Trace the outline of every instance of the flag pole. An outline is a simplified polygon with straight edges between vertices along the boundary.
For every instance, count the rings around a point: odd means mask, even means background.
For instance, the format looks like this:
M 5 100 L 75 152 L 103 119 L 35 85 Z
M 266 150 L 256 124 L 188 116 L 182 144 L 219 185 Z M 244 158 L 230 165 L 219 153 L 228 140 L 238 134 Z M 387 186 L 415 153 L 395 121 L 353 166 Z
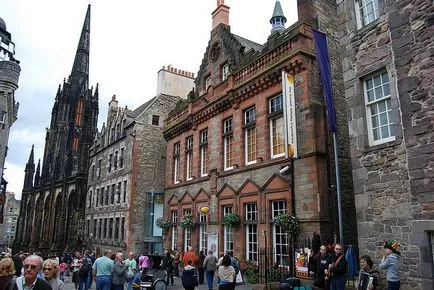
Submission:
M 337 128 L 336 115 L 334 106 L 333 95 L 332 77 L 331 73 L 330 60 L 328 48 L 328 42 L 326 34 L 317 30 L 313 29 L 313 34 L 321 77 L 324 95 L 326 103 L 327 114 L 330 130 L 332 134 L 334 150 L 335 168 L 336 191 L 338 212 L 339 241 L 342 246 L 344 242 L 343 235 L 342 212 L 339 166 L 338 156 L 337 137 L 336 138 Z
M 342 212 L 341 198 L 340 183 L 340 175 L 339 168 L 338 155 L 338 151 L 336 133 L 332 132 L 333 141 L 334 149 L 335 171 L 336 179 L 336 189 L 338 208 L 338 213 L 339 233 L 339 241 L 342 246 L 344 242 L 343 237 L 343 233 Z

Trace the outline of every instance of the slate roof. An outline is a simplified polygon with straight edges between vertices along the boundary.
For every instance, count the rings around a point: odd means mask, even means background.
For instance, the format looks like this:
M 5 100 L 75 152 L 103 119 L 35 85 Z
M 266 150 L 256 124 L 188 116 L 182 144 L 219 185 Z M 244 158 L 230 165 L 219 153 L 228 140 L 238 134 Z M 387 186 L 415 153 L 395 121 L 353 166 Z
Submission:
M 130 117 L 135 118 L 147 108 L 156 98 L 157 97 L 153 97 L 153 98 L 141 105 L 139 107 L 132 111 L 127 114 Z
M 252 49 L 258 52 L 262 51 L 263 46 L 262 45 L 247 39 L 234 34 L 232 34 L 241 45 L 245 47 L 245 52 L 247 52 Z

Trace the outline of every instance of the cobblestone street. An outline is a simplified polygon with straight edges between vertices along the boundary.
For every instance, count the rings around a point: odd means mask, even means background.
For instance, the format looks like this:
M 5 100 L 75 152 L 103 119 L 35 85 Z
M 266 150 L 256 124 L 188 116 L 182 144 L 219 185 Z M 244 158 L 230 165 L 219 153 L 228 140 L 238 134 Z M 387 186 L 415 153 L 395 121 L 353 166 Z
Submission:
M 181 279 L 175 277 L 175 285 L 173 286 L 168 286 L 167 290 L 182 290 L 183 288 L 181 284 Z M 74 284 L 71 281 L 71 277 L 68 277 L 68 281 L 66 283 L 65 281 L 64 290 L 75 290 Z M 248 290 L 252 289 L 252 287 L 248 285 L 237 285 L 235 290 Z M 207 290 L 208 288 L 206 284 L 202 284 L 198 286 L 196 290 Z M 93 290 L 95 290 L 95 284 L 93 281 L 91 288 Z M 218 285 L 216 284 L 215 283 L 214 288 L 214 289 L 218 289 Z M 125 289 L 127 289 L 126 284 L 124 288 Z

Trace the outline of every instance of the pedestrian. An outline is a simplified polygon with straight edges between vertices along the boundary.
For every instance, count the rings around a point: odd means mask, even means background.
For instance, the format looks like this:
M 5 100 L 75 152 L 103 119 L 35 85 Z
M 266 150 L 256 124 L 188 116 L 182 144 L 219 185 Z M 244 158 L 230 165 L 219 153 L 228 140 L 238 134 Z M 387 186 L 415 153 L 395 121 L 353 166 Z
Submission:
M 380 269 L 387 270 L 388 290 L 396 290 L 400 289 L 400 281 L 399 272 L 400 258 L 401 252 L 400 254 L 399 247 L 400 247 L 398 242 L 393 240 L 389 240 L 384 242 L 385 253 L 379 265 Z
M 213 280 L 218 261 L 216 257 L 214 255 L 212 250 L 209 250 L 207 255 L 204 260 L 203 265 L 204 270 L 205 270 L 208 287 L 209 290 L 212 290 L 213 288 Z
M 329 287 L 326 283 L 325 276 L 326 278 L 325 272 L 332 260 L 331 256 L 327 251 L 327 249 L 325 245 L 321 245 L 320 248 L 319 252 L 312 258 L 312 270 L 314 273 L 314 280 L 313 285 L 321 289 L 326 289 Z
M 180 256 L 180 254 L 176 247 L 175 247 L 173 252 L 174 260 L 173 258 L 174 272 L 174 277 L 179 277 L 179 262 L 181 261 Z
M 381 277 L 379 271 L 375 269 L 373 269 L 373 262 L 369 255 L 364 255 L 359 259 L 360 265 L 360 269 L 358 283 L 358 290 L 365 290 L 363 289 L 375 290 L 379 289 L 380 285 Z M 364 274 L 368 275 L 368 279 L 363 279 Z M 372 277 L 371 281 L 370 282 L 370 277 Z
M 77 281 L 78 286 L 78 290 L 88 290 L 89 288 L 89 278 L 92 267 L 92 262 L 89 257 L 89 251 L 85 250 L 84 255 L 79 254 L 79 267 L 76 279 Z
M 192 259 L 189 259 L 184 266 L 181 279 L 182 281 L 182 286 L 183 286 L 185 290 L 194 290 L 195 287 L 198 286 L 198 282 L 196 274 L 196 270 L 192 263 L 194 263 Z
M 137 269 L 137 263 L 134 257 L 134 253 L 133 252 L 129 252 L 128 255 L 128 259 L 125 260 L 124 263 L 127 267 L 126 278 L 127 286 L 127 290 L 132 290 L 132 285 Z
M 0 290 L 5 290 L 12 289 L 16 283 L 16 277 L 15 275 L 16 271 L 15 269 L 13 260 L 10 258 L 4 258 L 0 260 Z
M 199 282 L 199 284 L 204 284 L 204 268 L 203 263 L 206 256 L 205 255 L 203 250 L 202 249 L 199 253 L 198 262 L 197 267 L 198 265 Z
M 231 266 L 231 258 L 229 255 L 225 255 L 222 260 L 222 262 L 218 269 L 219 286 L 219 290 L 233 290 L 235 287 L 235 280 L 236 275 L 235 270 L 233 266 Z
M 325 274 L 328 275 L 329 284 L 331 290 L 345 290 L 346 271 L 348 262 L 343 254 L 343 246 L 340 244 L 336 244 L 334 248 L 335 254 L 332 259 L 331 265 L 329 263 L 329 268 L 325 270 Z
M 112 281 L 113 289 L 116 290 L 122 290 L 124 289 L 125 279 L 125 275 L 126 271 L 129 267 L 123 263 L 123 256 L 122 252 L 118 252 L 115 256 L 115 260 L 113 269 L 112 274 Z
M 142 272 L 147 273 L 149 266 L 150 263 L 149 258 L 145 253 L 141 253 L 143 254 L 139 257 L 139 267 Z
M 63 258 L 59 261 L 61 261 L 59 265 L 59 269 L 60 273 L 59 278 L 61 281 L 65 282 L 65 274 L 68 267 L 66 263 L 65 263 Z
M 48 259 L 44 261 L 43 266 L 44 279 L 49 283 L 52 289 L 53 290 L 63 290 L 64 288 L 64 282 L 59 279 L 59 266 L 56 260 L 52 259 Z
M 182 259 L 184 267 L 189 265 L 188 262 L 191 259 L 193 263 L 192 265 L 197 266 L 198 264 L 198 258 L 196 254 L 194 253 L 193 248 L 194 247 L 190 246 L 188 247 L 188 251 L 184 254 Z
M 74 258 L 72 259 L 72 263 L 70 267 L 72 271 L 72 282 L 74 283 L 75 289 L 76 290 L 78 290 L 79 281 L 78 280 L 78 271 L 80 266 L 81 259 L 81 255 L 79 252 L 75 252 L 74 254 Z
M 42 270 L 43 263 L 43 259 L 39 256 L 35 255 L 30 255 L 24 260 L 23 264 L 24 274 L 16 279 L 16 284 L 15 282 L 14 290 L 18 290 L 18 285 L 21 285 L 19 289 L 45 290 L 52 290 L 51 286 L 44 280 L 37 277 L 38 273 Z
M 173 274 L 174 268 L 173 259 L 173 255 L 172 255 L 170 250 L 168 250 L 164 258 L 163 259 L 163 268 L 166 270 L 167 274 L 167 282 L 166 280 L 167 285 L 174 285 L 174 279 Z
M 233 256 L 233 252 L 232 251 L 228 251 L 227 250 L 226 255 L 230 257 L 231 262 L 231 266 L 234 268 L 235 272 L 234 284 L 235 282 L 236 284 L 236 278 L 240 270 L 240 265 L 237 259 Z
M 96 259 L 92 267 L 92 273 L 94 278 L 93 278 L 96 284 L 96 290 L 111 290 L 111 274 L 114 266 L 114 262 L 110 258 L 112 254 L 111 250 L 105 250 L 102 257 Z

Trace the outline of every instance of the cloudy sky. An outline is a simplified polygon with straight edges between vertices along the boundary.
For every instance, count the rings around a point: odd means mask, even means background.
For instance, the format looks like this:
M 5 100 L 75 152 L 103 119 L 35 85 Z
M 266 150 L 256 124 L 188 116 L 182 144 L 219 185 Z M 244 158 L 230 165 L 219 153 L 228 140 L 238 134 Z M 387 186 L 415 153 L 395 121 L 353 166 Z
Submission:
M 35 162 L 43 157 L 45 128 L 49 126 L 52 106 L 58 85 L 70 74 L 77 45 L 88 4 L 91 3 L 91 30 L 90 85 L 94 86 L 99 82 L 100 102 L 99 124 L 105 121 L 108 102 L 112 95 L 116 95 L 120 105 L 134 108 L 153 97 L 156 91 L 157 72 L 163 66 L 171 65 L 177 68 L 197 73 L 210 37 L 211 25 L 211 12 L 216 8 L 217 0 L 159 0 L 155 1 L 137 0 L 40 0 L 0 0 L 0 16 L 4 20 L 16 46 L 16 58 L 21 61 L 21 73 L 16 98 L 20 103 L 18 119 L 12 127 L 9 142 L 9 149 L 5 167 L 5 177 L 8 182 L 8 191 L 15 192 L 20 198 L 24 175 L 24 166 L 27 161 L 32 144 L 35 145 Z M 276 0 L 225 0 L 225 4 L 230 5 L 230 25 L 233 33 L 259 43 L 264 43 L 270 33 L 271 27 L 270 20 Z M 288 20 L 287 27 L 297 20 L 296 0 L 280 0 L 284 13 Z

